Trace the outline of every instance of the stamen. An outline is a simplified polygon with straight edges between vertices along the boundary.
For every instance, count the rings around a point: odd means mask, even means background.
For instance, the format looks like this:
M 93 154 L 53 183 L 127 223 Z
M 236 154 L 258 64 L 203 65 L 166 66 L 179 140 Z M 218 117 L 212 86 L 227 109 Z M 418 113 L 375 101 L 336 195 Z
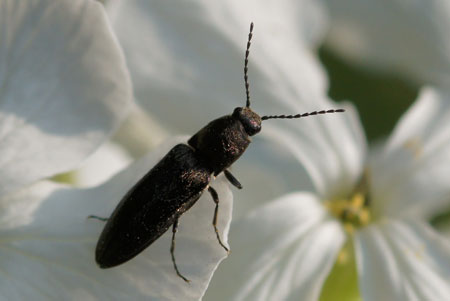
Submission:
M 326 201 L 325 204 L 326 207 L 330 212 L 334 216 L 341 221 L 344 228 L 349 235 L 353 234 L 356 229 L 361 228 L 365 226 L 370 223 L 371 219 L 369 208 L 365 204 L 365 199 L 364 195 L 360 193 L 356 193 L 349 199 L 342 199 L 330 201 Z

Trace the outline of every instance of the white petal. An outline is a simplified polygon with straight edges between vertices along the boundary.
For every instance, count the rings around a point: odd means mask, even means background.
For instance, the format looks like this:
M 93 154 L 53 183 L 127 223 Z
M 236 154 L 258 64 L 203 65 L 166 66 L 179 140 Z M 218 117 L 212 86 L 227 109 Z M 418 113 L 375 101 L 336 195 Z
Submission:
M 100 143 L 114 130 L 127 112 L 131 98 L 131 84 L 122 53 L 111 31 L 102 6 L 98 2 L 81 0 L 69 1 L 38 0 L 34 1 L 21 1 L 8 0 L 0 2 L 0 76 L 0 195 L 29 183 L 73 168 L 97 148 Z
M 314 95 L 325 93 L 327 84 L 325 75 L 318 61 L 307 48 L 305 40 L 315 39 L 315 28 L 322 28 L 323 18 L 316 1 L 266 1 L 263 6 L 257 1 L 229 1 L 225 2 L 203 1 L 192 1 L 188 3 L 181 1 L 162 1 L 131 0 L 118 2 L 111 10 L 115 30 L 124 48 L 131 71 L 137 100 L 166 126 L 179 132 L 192 133 L 219 116 L 231 113 L 234 107 L 245 105 L 245 94 L 243 76 L 244 55 L 250 22 L 254 20 L 255 26 L 250 57 L 249 72 L 252 106 L 260 114 L 283 113 L 294 113 L 286 104 L 313 103 L 319 105 Z
M 93 187 L 101 184 L 123 169 L 130 164 L 132 160 L 129 155 L 118 145 L 112 142 L 108 142 L 104 144 L 80 166 L 77 170 L 73 171 L 75 178 L 74 184 L 78 187 Z
M 205 300 L 317 300 L 322 286 L 335 261 L 337 254 L 345 239 L 345 235 L 337 222 L 329 217 L 320 202 L 315 196 L 305 193 L 293 193 L 262 207 L 240 221 L 233 224 L 230 235 L 232 250 L 230 257 L 223 263 L 216 273 L 205 296 Z
M 302 190 L 309 191 L 314 191 L 314 187 L 308 174 L 301 164 L 295 164 L 296 159 L 288 150 L 272 139 L 254 139 L 251 145 L 239 161 L 232 165 L 232 173 L 240 182 L 244 187 L 233 195 L 235 200 L 233 207 L 233 219 L 237 220 L 241 217 L 246 215 L 257 208 L 276 199 L 283 195 L 299 189 L 299 182 Z
M 175 254 L 180 271 L 192 281 L 189 285 L 176 275 L 171 262 L 170 252 L 171 230 L 167 231 L 162 237 L 134 259 L 116 268 L 103 270 L 97 267 L 94 261 L 94 251 L 96 242 L 104 224 L 100 221 L 86 218 L 90 213 L 108 217 L 122 196 L 153 164 L 157 162 L 174 143 L 171 142 L 133 165 L 104 185 L 94 189 L 80 190 L 57 188 L 55 184 L 43 183 L 37 184 L 31 189 L 12 196 L 11 204 L 16 207 L 20 204 L 34 204 L 35 209 L 31 214 L 17 210 L 8 210 L 7 214 L 16 224 L 7 223 L 7 218 L 0 219 L 2 264 L 0 274 L 4 275 L 0 284 L 0 299 L 11 300 L 122 300 L 126 299 L 139 300 L 198 300 L 203 294 L 218 264 L 227 254 L 218 243 L 211 223 L 214 211 L 214 204 L 208 192 L 186 213 L 180 219 L 180 225 L 177 233 Z M 219 192 L 220 206 L 218 226 L 222 238 L 226 243 L 231 214 L 232 196 L 225 179 L 221 177 L 211 184 Z M 45 200 L 35 199 L 49 194 Z
M 313 117 L 295 122 L 285 122 L 278 128 L 275 124 L 268 124 L 265 128 L 266 134 L 273 140 L 281 143 L 283 147 L 291 151 L 296 158 L 303 164 L 311 177 L 317 191 L 322 199 L 345 197 L 352 192 L 362 173 L 366 155 L 366 140 L 357 113 L 351 104 L 339 105 L 346 108 L 346 113 Z M 336 107 L 332 103 L 328 102 L 328 107 Z
M 132 110 L 126 119 L 115 133 L 112 139 L 117 143 L 135 158 L 140 158 L 171 137 L 168 131 L 159 124 L 156 119 L 151 117 L 149 113 L 144 111 L 137 106 L 134 106 Z
M 330 32 L 328 40 L 329 45 L 350 60 L 386 71 L 395 72 L 400 72 L 405 76 L 421 81 L 431 81 L 435 83 L 447 83 L 450 78 L 450 38 L 448 34 L 450 27 L 450 2 L 438 0 L 424 1 L 406 1 L 400 0 L 386 1 L 369 0 L 371 1 L 346 0 L 340 1 L 326 0 L 329 9 L 330 19 Z
M 450 244 L 444 238 L 439 236 L 431 227 L 424 223 L 412 220 L 399 220 L 397 221 L 390 221 L 377 225 L 369 227 L 357 233 L 355 237 L 355 246 L 357 258 L 358 270 L 360 277 L 360 288 L 362 296 L 365 300 L 450 300 L 450 285 L 448 281 L 450 277 Z
M 392 215 L 417 214 L 426 217 L 438 213 L 443 206 L 448 206 L 448 196 L 450 192 L 450 183 L 448 179 L 450 172 L 450 92 L 425 87 L 421 92 L 418 100 L 401 119 L 383 152 L 375 155 L 371 163 L 372 192 L 374 211 L 381 215 L 386 214 Z

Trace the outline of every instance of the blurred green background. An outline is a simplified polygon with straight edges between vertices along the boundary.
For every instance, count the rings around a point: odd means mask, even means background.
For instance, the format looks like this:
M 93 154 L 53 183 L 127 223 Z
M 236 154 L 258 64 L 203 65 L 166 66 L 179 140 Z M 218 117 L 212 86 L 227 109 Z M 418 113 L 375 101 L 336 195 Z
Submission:
M 355 65 L 351 65 L 340 58 L 327 48 L 323 47 L 319 49 L 319 55 L 322 62 L 327 69 L 330 82 L 329 96 L 336 101 L 349 100 L 355 104 L 359 112 L 369 143 L 388 136 L 391 132 L 400 117 L 414 101 L 418 94 L 418 86 L 393 74 L 381 74 Z

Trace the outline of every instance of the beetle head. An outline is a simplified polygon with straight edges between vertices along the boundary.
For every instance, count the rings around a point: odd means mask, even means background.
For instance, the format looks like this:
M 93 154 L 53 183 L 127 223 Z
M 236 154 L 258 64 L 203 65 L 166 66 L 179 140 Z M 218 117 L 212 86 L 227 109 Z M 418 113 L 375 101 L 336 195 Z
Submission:
M 253 111 L 248 107 L 238 107 L 234 109 L 232 116 L 238 120 L 242 123 L 246 132 L 249 136 L 252 136 L 260 132 L 261 128 L 261 118 L 258 114 Z

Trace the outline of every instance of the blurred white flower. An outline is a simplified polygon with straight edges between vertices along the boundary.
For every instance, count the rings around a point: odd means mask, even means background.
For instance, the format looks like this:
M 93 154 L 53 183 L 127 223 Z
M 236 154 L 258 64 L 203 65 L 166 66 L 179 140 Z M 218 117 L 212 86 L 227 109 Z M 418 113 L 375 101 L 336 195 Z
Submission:
M 170 252 L 171 230 L 165 234 L 141 254 L 129 262 L 116 268 L 104 270 L 99 268 L 94 261 L 95 246 L 104 223 L 97 220 L 87 219 L 87 215 L 109 216 L 125 192 L 131 187 L 177 143 L 186 142 L 186 138 L 178 138 L 163 145 L 147 156 L 139 160 L 104 184 L 90 189 L 78 189 L 68 188 L 58 184 L 42 181 L 24 190 L 8 195 L 7 201 L 9 205 L 2 209 L 0 248 L 2 265 L 0 269 L 2 279 L 0 296 L 8 300 L 150 300 L 197 300 L 202 296 L 219 262 L 226 257 L 226 253 L 218 243 L 211 223 L 215 205 L 209 194 L 205 194 L 190 210 L 181 217 L 175 253 L 180 271 L 192 281 L 189 285 L 176 275 L 171 262 Z M 221 199 L 218 224 L 223 240 L 226 241 L 231 214 L 232 196 L 223 178 L 221 177 L 212 183 Z
M 400 73 L 405 77 L 421 83 L 431 83 L 446 86 L 450 81 L 450 2 L 438 0 L 424 1 L 407 1 L 395 0 L 386 2 L 374 0 L 363 1 L 353 0 L 323 0 L 329 14 L 329 31 L 327 39 L 327 45 L 350 61 L 365 65 L 371 68 L 389 72 Z
M 417 102 L 403 117 L 386 145 L 372 156 L 361 166 L 358 174 L 362 181 L 356 185 L 342 185 L 350 174 L 343 172 L 336 172 L 336 168 L 351 169 L 345 162 L 352 160 L 340 157 L 332 147 L 326 150 L 334 158 L 335 164 L 322 164 L 327 157 L 306 155 L 301 150 L 309 144 L 289 132 L 282 131 L 274 132 L 272 137 L 293 151 L 302 163 L 310 170 L 317 188 L 317 193 L 303 192 L 291 193 L 256 210 L 235 224 L 230 237 L 235 256 L 231 256 L 216 273 L 206 296 L 214 300 L 317 300 L 321 292 L 322 286 L 347 238 L 354 244 L 358 272 L 360 293 L 364 300 L 448 300 L 450 296 L 450 243 L 426 223 L 430 215 L 439 213 L 442 208 L 447 205 L 450 192 L 450 183 L 446 180 L 450 170 L 450 93 L 426 87 L 422 92 Z M 349 132 L 357 133 L 361 131 L 359 123 L 355 123 L 345 128 L 331 131 L 318 129 L 314 134 L 326 141 Z M 334 185 L 322 185 L 323 177 L 314 178 L 315 173 L 314 167 L 330 176 L 328 181 L 336 181 L 345 190 L 328 190 Z M 356 143 L 359 153 L 366 157 L 364 146 L 359 139 Z M 342 152 L 346 158 L 354 155 L 349 152 Z M 320 144 L 315 143 L 318 152 L 322 153 Z M 354 182 L 351 175 L 347 183 Z
M 71 5 L 64 1 L 15 1 L 9 0 L 0 2 L 0 8 L 3 16 L 0 21 L 3 29 L 0 34 L 0 120 L 1 124 L 0 135 L 1 148 L 0 171 L 0 196 L 38 180 L 72 169 L 97 148 L 107 136 L 111 134 L 128 111 L 130 100 L 130 82 L 123 57 L 112 36 L 101 7 L 98 3 L 87 1 L 74 1 Z
M 76 221 L 80 225 L 77 229 L 71 215 L 77 216 L 77 208 L 90 200 L 70 190 L 73 199 L 60 198 L 57 189 L 60 185 L 44 181 L 56 174 L 68 171 L 78 166 L 108 138 L 123 120 L 130 108 L 132 91 L 130 79 L 123 55 L 110 28 L 103 7 L 95 1 L 79 0 L 43 0 L 25 1 L 5 0 L 0 2 L 0 211 L 0 298 L 6 300 L 78 299 L 89 295 L 89 289 L 95 286 L 96 280 L 78 270 L 67 269 L 65 264 L 82 265 L 76 254 L 82 250 L 91 253 L 89 258 L 84 258 L 85 262 L 95 266 L 93 260 L 94 244 L 87 246 L 71 239 L 71 231 L 76 232 L 85 222 L 85 216 Z M 82 288 L 81 283 L 73 283 L 75 279 L 84 279 L 91 287 Z

